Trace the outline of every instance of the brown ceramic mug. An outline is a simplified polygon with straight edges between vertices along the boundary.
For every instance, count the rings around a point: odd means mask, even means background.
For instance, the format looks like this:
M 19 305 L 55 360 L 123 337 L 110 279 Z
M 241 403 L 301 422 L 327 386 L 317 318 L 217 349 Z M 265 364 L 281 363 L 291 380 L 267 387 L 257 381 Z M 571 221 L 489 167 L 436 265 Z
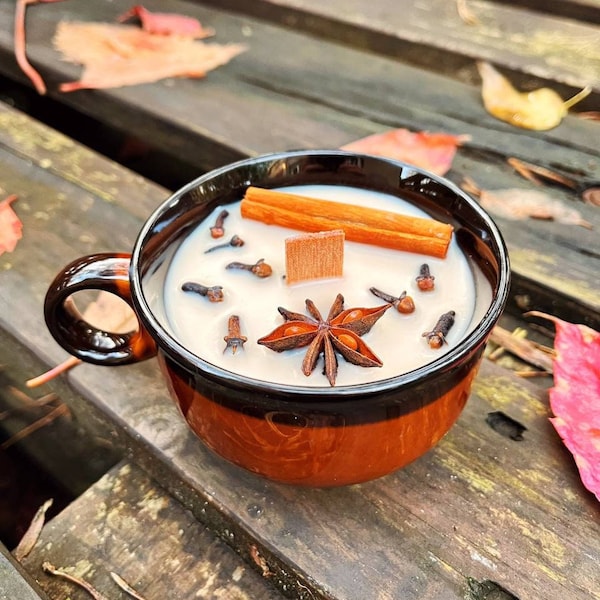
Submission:
M 171 393 L 187 423 L 208 447 L 232 462 L 262 476 L 282 482 L 312 486 L 335 486 L 367 481 L 397 470 L 425 453 L 443 437 L 457 419 L 466 403 L 488 337 L 504 308 L 508 296 L 510 273 L 507 251 L 498 228 L 475 201 L 450 182 L 414 167 L 380 158 L 339 151 L 296 151 L 248 159 L 205 174 L 171 196 L 150 216 L 138 236 L 132 254 L 99 254 L 81 258 L 66 267 L 49 287 L 45 302 L 45 318 L 52 335 L 67 351 L 85 361 L 102 365 L 121 365 L 156 356 Z M 453 225 L 457 242 L 472 264 L 477 265 L 492 289 L 491 300 L 467 335 L 443 356 L 424 366 L 391 378 L 360 385 L 321 387 L 276 384 L 239 375 L 203 360 L 184 347 L 166 328 L 161 295 L 169 263 L 180 242 L 217 207 L 239 201 L 249 185 L 268 188 L 313 184 L 342 185 L 378 191 L 408 200 L 435 218 Z M 74 292 L 93 289 L 109 291 L 124 299 L 133 309 L 139 321 L 139 330 L 125 335 L 102 331 L 83 320 L 69 299 Z

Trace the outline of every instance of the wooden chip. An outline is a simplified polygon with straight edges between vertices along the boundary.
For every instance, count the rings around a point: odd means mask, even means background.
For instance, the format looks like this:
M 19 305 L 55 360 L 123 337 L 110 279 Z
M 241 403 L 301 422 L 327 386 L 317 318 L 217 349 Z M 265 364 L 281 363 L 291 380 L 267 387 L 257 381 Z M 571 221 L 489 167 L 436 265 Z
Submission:
M 285 239 L 286 263 L 286 280 L 288 284 L 292 284 L 304 281 L 318 279 L 341 277 L 343 273 L 344 244 L 345 236 L 343 230 L 335 230 L 323 232 L 304 234 Z

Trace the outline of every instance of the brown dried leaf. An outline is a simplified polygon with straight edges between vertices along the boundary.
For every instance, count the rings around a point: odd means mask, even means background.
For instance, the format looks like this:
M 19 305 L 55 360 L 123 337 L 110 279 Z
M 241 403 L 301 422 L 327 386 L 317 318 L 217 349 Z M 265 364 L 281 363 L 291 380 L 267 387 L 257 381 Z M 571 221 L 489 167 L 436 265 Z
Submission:
M 551 198 L 541 191 L 515 188 L 500 190 L 479 190 L 479 200 L 482 207 L 495 215 L 512 220 L 522 220 L 530 218 L 555 221 L 562 224 L 577 225 L 585 228 L 592 229 L 592 224 L 585 220 L 576 209 L 566 206 L 562 202 Z
M 16 560 L 20 562 L 29 554 L 36 544 L 42 529 L 45 522 L 45 516 L 47 511 L 51 506 L 53 502 L 53 499 L 48 499 L 36 512 L 27 530 L 21 539 L 19 543 L 13 552 Z
M 526 339 L 526 330 L 519 330 L 516 332 L 511 332 L 499 326 L 495 326 L 490 335 L 490 341 L 498 345 L 498 349 L 502 350 L 506 350 L 530 364 L 542 369 L 547 373 L 552 373 L 553 365 L 553 355 L 549 350 L 530 340 Z M 495 351 L 487 357 L 491 360 L 495 360 L 498 356 L 499 352 Z
M 567 101 L 563 100 L 556 92 L 549 88 L 542 88 L 529 92 L 518 92 L 509 81 L 490 64 L 484 61 L 479 61 L 477 65 L 482 81 L 482 97 L 486 110 L 495 117 L 518 127 L 534 130 L 548 130 L 558 126 L 567 113 L 569 108 L 590 94 L 591 88 L 586 88 Z
M 557 183 L 571 189 L 577 189 L 577 182 L 556 171 L 518 159 L 510 156 L 507 160 L 508 164 L 514 168 L 518 173 L 536 185 L 541 185 L 540 177 L 547 180 Z
M 186 37 L 152 34 L 133 26 L 96 23 L 60 22 L 54 38 L 54 45 L 68 61 L 85 65 L 80 81 L 62 84 L 59 90 L 67 92 L 83 89 L 102 89 L 153 82 L 169 77 L 204 77 L 207 72 L 225 64 L 247 48 L 241 44 L 209 44 Z

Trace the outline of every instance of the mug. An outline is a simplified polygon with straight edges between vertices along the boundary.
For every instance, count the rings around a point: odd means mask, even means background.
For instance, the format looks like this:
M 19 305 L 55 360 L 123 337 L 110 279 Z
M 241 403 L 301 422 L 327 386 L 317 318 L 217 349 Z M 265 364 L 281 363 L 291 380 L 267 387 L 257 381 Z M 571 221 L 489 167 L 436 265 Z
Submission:
M 282 152 L 243 160 L 202 175 L 169 197 L 144 223 L 131 254 L 101 253 L 77 259 L 63 269 L 49 287 L 44 308 L 47 326 L 58 343 L 75 357 L 99 365 L 124 365 L 156 356 L 171 395 L 188 425 L 209 448 L 233 463 L 268 479 L 290 484 L 320 487 L 338 486 L 368 481 L 395 471 L 426 453 L 448 432 L 464 408 L 488 338 L 506 305 L 511 280 L 508 253 L 498 227 L 477 202 L 449 181 L 408 164 L 378 157 L 335 150 Z M 216 209 L 239 201 L 249 186 L 276 188 L 302 185 L 336 185 L 380 192 L 407 200 L 435 219 L 452 224 L 457 244 L 491 291 L 465 337 L 438 358 L 413 370 L 373 382 L 336 386 L 312 386 L 272 382 L 241 375 L 207 361 L 185 347 L 169 327 L 163 299 L 166 276 L 174 254 L 188 235 Z M 138 330 L 123 334 L 104 331 L 85 321 L 75 308 L 70 295 L 83 290 L 103 290 L 116 294 L 132 307 L 140 324 Z

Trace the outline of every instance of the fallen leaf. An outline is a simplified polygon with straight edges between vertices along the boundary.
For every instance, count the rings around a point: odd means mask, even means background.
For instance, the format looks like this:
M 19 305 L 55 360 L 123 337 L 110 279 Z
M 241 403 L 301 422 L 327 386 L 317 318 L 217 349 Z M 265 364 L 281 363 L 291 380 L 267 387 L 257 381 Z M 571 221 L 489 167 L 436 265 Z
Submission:
M 467 135 L 453 135 L 445 133 L 412 132 L 407 129 L 401 128 L 378 134 L 374 134 L 342 146 L 342 149 L 357 152 L 362 152 L 394 159 L 420 167 L 438 175 L 444 175 L 450 168 L 456 152 L 456 148 L 471 138 Z
M 36 512 L 28 528 L 15 549 L 13 553 L 17 561 L 21 562 L 31 551 L 37 542 L 45 521 L 45 516 L 47 511 L 53 503 L 53 499 L 48 499 Z
M 17 243 L 22 237 L 22 231 L 23 225 L 11 206 L 11 203 L 17 200 L 17 195 L 12 194 L 0 202 L 0 255 L 6 252 L 12 252 L 16 247 Z
M 525 313 L 530 316 L 537 316 L 553 321 L 556 328 L 554 347 L 557 353 L 554 363 L 554 386 L 550 391 L 550 406 L 554 415 L 550 420 L 565 444 L 573 455 L 584 486 L 600 500 L 600 333 L 584 325 L 573 324 L 562 320 L 554 316 L 536 311 Z
M 534 130 L 549 130 L 559 125 L 572 106 L 584 98 L 591 92 L 591 88 L 587 87 L 566 102 L 553 90 L 549 88 L 542 88 L 529 92 L 520 92 L 513 87 L 509 80 L 502 75 L 490 64 L 484 61 L 479 61 L 477 65 L 482 81 L 482 97 L 485 108 L 493 116 L 518 127 Z
M 591 229 L 592 224 L 583 219 L 580 213 L 575 209 L 566 206 L 559 201 L 551 198 L 541 191 L 536 190 L 516 189 L 488 191 L 482 191 L 480 198 L 480 203 L 482 207 L 499 216 L 513 220 L 519 220 L 530 218 L 545 220 L 553 220 L 559 223 L 575 225 Z
M 60 22 L 54 37 L 54 44 L 66 60 L 84 65 L 84 71 L 79 81 L 62 84 L 59 89 L 64 92 L 86 89 L 103 89 L 154 82 L 167 77 L 204 77 L 206 73 L 226 63 L 246 49 L 242 44 L 209 44 L 186 37 L 152 34 L 133 26 L 96 23 Z
M 509 157 L 506 162 L 511 166 L 521 175 L 536 185 L 542 185 L 540 178 L 542 178 L 561 185 L 570 189 L 577 189 L 578 185 L 577 182 L 556 171 L 518 159 L 514 157 Z
M 139 18 L 143 29 L 148 32 L 153 34 L 168 35 L 178 35 L 196 38 L 196 39 L 209 37 L 215 34 L 214 29 L 203 27 L 200 21 L 195 18 L 174 13 L 151 12 L 141 5 L 135 5 L 128 11 L 117 18 L 118 22 L 123 22 L 133 17 Z
M 484 190 L 477 187 L 469 178 L 463 182 L 463 188 L 468 192 L 478 196 L 480 205 L 492 214 L 511 220 L 523 220 L 529 218 L 544 220 L 553 220 L 562 224 L 577 225 L 589 229 L 593 228 L 591 223 L 583 219 L 579 211 L 570 207 L 538 190 L 533 190 L 514 188 L 495 190 Z

